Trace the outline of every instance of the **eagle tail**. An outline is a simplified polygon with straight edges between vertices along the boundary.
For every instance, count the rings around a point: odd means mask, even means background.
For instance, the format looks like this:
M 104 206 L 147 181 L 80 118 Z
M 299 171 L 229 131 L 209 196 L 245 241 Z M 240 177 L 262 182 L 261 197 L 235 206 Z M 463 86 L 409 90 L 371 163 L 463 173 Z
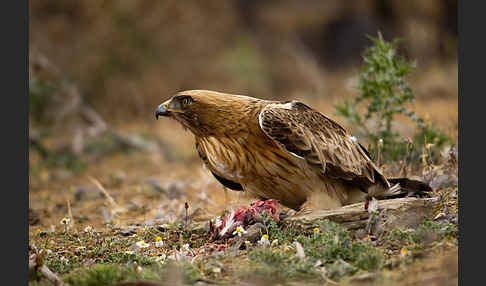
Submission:
M 389 193 L 389 195 L 385 195 L 387 197 L 409 197 L 413 196 L 418 197 L 428 197 L 431 193 L 433 191 L 431 187 L 427 184 L 423 182 L 406 178 L 386 178 L 392 184 L 392 188 L 388 189 L 393 191 L 386 191 L 387 194 Z M 396 185 L 399 185 L 399 190 L 393 190 Z

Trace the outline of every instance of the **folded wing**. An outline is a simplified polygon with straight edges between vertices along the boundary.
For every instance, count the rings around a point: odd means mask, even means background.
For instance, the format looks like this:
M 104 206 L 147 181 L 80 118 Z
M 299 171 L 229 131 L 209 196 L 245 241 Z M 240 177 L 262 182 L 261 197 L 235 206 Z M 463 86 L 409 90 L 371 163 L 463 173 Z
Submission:
M 389 185 L 387 181 L 371 160 L 366 150 L 337 123 L 315 110 L 300 102 L 293 101 L 285 103 L 273 103 L 266 106 L 259 115 L 259 124 L 264 133 L 286 151 L 305 160 L 319 175 L 329 178 L 345 180 L 363 186 L 363 191 L 378 179 L 383 182 L 385 186 Z

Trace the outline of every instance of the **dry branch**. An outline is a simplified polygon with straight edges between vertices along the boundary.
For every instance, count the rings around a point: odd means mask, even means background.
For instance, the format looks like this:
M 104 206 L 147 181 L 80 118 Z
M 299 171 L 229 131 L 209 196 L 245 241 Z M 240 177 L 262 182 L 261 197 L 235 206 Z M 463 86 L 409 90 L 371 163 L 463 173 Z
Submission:
M 29 271 L 30 273 L 36 270 L 37 270 L 49 281 L 54 285 L 57 286 L 64 286 L 65 284 L 62 280 L 43 263 L 44 253 L 45 252 L 38 252 L 34 245 L 30 248 L 34 250 L 34 254 L 30 256 L 29 261 Z
M 98 180 L 94 178 L 90 177 L 88 179 L 104 194 L 107 199 L 109 203 L 110 207 L 114 208 L 118 208 L 118 206 L 114 199 L 113 198 L 106 190 Z
M 55 114 L 54 119 L 54 129 L 58 129 L 59 127 L 66 128 L 67 122 L 71 122 L 68 117 L 73 120 L 74 125 L 70 127 L 73 131 L 72 138 L 69 148 L 75 154 L 81 154 L 85 148 L 87 140 L 97 136 L 106 132 L 116 140 L 120 145 L 127 146 L 131 148 L 148 152 L 161 152 L 166 156 L 170 156 L 170 153 L 164 145 L 158 142 L 145 139 L 140 136 L 123 134 L 113 129 L 109 125 L 98 112 L 84 101 L 79 87 L 69 79 L 45 56 L 36 50 L 34 48 L 29 57 L 31 72 L 43 78 L 47 78 L 58 86 L 61 95 L 55 95 L 55 100 L 50 102 L 51 114 Z M 33 146 L 46 158 L 48 151 L 40 142 L 40 134 L 29 125 L 29 142 Z
M 70 201 L 71 200 L 67 199 L 67 206 L 68 212 L 68 216 L 71 221 L 71 225 L 74 226 L 74 222 L 75 224 L 74 219 L 72 213 L 72 211 Z
M 402 227 L 409 225 L 420 223 L 425 217 L 431 214 L 438 202 L 438 198 L 416 198 L 411 197 L 403 198 L 378 201 L 380 215 L 387 218 L 385 223 L 389 226 Z M 364 207 L 364 203 L 357 203 L 342 207 L 338 209 L 329 210 L 313 211 L 312 213 L 288 217 L 282 221 L 285 223 L 290 224 L 303 230 L 309 230 L 315 227 L 318 222 L 326 219 L 338 223 L 351 230 L 359 229 L 365 228 L 370 215 Z
M 126 208 L 122 207 L 123 206 L 118 205 L 114 199 L 98 180 L 92 177 L 88 177 L 88 178 L 104 195 L 108 202 L 107 208 L 108 207 L 109 208 L 108 219 L 105 218 L 105 220 L 112 221 L 115 225 L 118 224 L 119 220 L 118 221 L 119 216 L 118 215 L 126 211 Z

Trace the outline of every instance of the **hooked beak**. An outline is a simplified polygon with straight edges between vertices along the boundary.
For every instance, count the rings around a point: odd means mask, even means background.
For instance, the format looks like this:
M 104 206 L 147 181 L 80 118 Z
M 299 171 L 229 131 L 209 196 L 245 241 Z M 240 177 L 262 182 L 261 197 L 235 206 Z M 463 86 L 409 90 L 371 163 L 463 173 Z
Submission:
M 169 114 L 169 112 L 165 104 L 166 103 L 163 103 L 159 105 L 155 113 L 156 120 L 160 116 L 168 116 Z
M 157 120 L 159 116 L 169 116 L 172 110 L 171 109 L 170 111 L 168 107 L 171 101 L 171 99 L 168 100 L 159 105 L 155 113 L 155 116 Z

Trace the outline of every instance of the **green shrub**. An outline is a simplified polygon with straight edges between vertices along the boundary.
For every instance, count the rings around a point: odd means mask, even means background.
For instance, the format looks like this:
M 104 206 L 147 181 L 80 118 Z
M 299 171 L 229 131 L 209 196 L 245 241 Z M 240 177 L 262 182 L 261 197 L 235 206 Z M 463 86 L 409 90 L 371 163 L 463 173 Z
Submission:
M 256 277 L 262 280 L 271 280 L 272 283 L 276 283 L 289 280 L 301 279 L 320 280 L 321 276 L 315 267 L 313 261 L 301 261 L 295 258 L 291 253 L 287 253 L 283 251 L 274 249 L 265 249 L 259 248 L 250 252 L 248 256 L 249 260 L 251 261 L 250 268 L 243 271 L 243 276 L 249 276 Z
M 32 119 L 39 121 L 44 121 L 49 120 L 49 107 L 52 103 L 57 90 L 56 86 L 52 82 L 42 80 L 34 76 L 30 76 L 29 81 L 29 114 Z
M 449 222 L 445 221 L 426 221 L 415 229 L 408 230 L 396 229 L 393 230 L 388 233 L 388 239 L 396 241 L 418 247 L 424 246 L 434 241 L 439 241 L 445 238 L 452 238 L 457 237 L 458 231 L 457 226 Z
M 132 264 L 123 265 L 111 264 L 96 264 L 89 268 L 81 268 L 65 276 L 63 280 L 70 285 L 75 286 L 85 286 L 112 285 L 123 281 L 144 280 L 162 280 L 165 274 L 165 270 L 164 266 L 156 265 L 148 267 L 148 266 L 142 268 L 142 271 L 138 272 L 136 269 L 136 265 Z
M 320 231 L 309 237 L 304 236 L 300 236 L 296 239 L 304 246 L 306 256 L 312 257 L 315 259 L 319 259 L 326 264 L 331 264 L 337 261 L 342 260 L 350 264 L 357 269 L 370 270 L 375 270 L 379 268 L 383 259 L 381 252 L 372 246 L 359 241 L 353 241 L 350 237 L 348 231 L 343 227 L 338 224 L 328 221 L 324 221 L 319 224 Z
M 296 251 L 286 251 L 274 248 L 270 249 L 265 249 L 257 248 L 251 251 L 248 256 L 251 263 L 251 273 L 263 278 L 268 277 L 272 277 L 272 282 L 300 279 L 324 279 L 316 264 L 319 261 L 328 271 L 326 275 L 332 279 L 337 278 L 354 273 L 360 270 L 371 271 L 379 269 L 383 261 L 383 256 L 380 251 L 369 244 L 358 241 L 353 241 L 350 237 L 348 231 L 343 227 L 338 224 L 329 221 L 325 221 L 318 224 L 319 232 L 309 236 L 301 235 L 294 237 L 303 247 L 306 258 L 302 260 L 295 256 Z M 270 225 L 269 229 L 270 239 L 279 239 L 279 245 L 282 239 L 287 242 L 291 237 L 281 236 L 283 231 L 276 230 L 274 226 Z
M 403 158 L 405 154 L 409 154 L 408 160 L 415 162 L 419 160 L 423 147 L 427 144 L 432 143 L 435 150 L 439 150 L 452 140 L 448 137 L 404 106 L 413 102 L 415 95 L 405 80 L 415 66 L 415 62 L 410 62 L 397 54 L 398 39 L 388 43 L 383 38 L 379 32 L 377 38 L 369 37 L 374 44 L 365 50 L 363 58 L 363 64 L 359 74 L 359 96 L 352 101 L 346 100 L 342 103 L 335 106 L 338 115 L 346 118 L 348 122 L 357 128 L 357 134 L 370 141 L 370 152 L 376 159 L 379 148 L 384 161 L 391 161 Z M 412 145 L 393 130 L 393 123 L 398 115 L 405 115 L 416 123 L 416 131 Z M 359 108 L 364 105 L 366 109 L 366 114 L 360 113 Z M 434 155 L 434 158 L 438 158 L 439 152 L 434 150 L 430 155 Z M 371 122 L 377 125 L 374 129 L 370 129 Z

